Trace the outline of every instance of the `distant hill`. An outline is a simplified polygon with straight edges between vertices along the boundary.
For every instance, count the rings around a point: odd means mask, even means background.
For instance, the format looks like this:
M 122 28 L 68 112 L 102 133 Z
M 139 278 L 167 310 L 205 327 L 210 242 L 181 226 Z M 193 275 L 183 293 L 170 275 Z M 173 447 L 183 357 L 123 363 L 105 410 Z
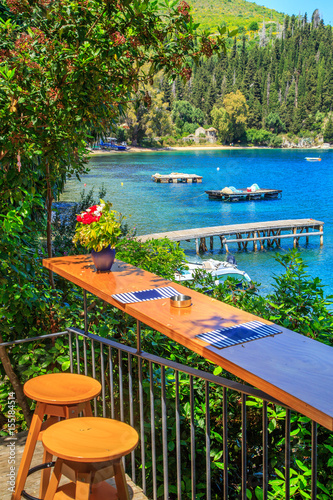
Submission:
M 248 31 L 249 26 L 251 22 L 256 21 L 260 26 L 264 19 L 266 24 L 269 21 L 282 23 L 284 18 L 284 14 L 278 12 L 273 9 L 270 9 L 245 0 L 187 0 L 192 8 L 192 14 L 196 22 L 199 22 L 202 28 L 213 28 L 225 22 L 229 29 L 233 27 L 244 27 L 244 31 Z

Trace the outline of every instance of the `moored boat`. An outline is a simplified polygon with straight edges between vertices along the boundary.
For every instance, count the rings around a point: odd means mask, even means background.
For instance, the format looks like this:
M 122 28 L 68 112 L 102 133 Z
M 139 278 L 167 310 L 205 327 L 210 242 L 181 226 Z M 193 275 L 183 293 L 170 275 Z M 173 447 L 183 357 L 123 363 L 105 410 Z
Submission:
M 230 261 L 221 261 L 210 259 L 204 261 L 191 263 L 192 262 L 185 262 L 187 269 L 186 269 L 180 273 L 178 271 L 175 275 L 175 279 L 178 281 L 190 281 L 194 280 L 198 271 L 205 271 L 215 278 L 215 284 L 221 283 L 228 278 L 235 278 L 240 280 L 240 283 L 245 282 L 250 283 L 252 280 L 246 272 L 238 269 L 235 259 L 231 256 Z

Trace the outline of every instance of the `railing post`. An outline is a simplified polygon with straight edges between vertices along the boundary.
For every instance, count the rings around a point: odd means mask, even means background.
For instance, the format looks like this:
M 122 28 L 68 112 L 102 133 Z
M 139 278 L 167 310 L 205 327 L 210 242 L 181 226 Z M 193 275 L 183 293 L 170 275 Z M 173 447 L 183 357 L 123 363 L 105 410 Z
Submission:
M 223 466 L 224 464 L 223 473 L 223 483 L 224 499 L 228 499 L 228 413 L 227 408 L 228 404 L 227 395 L 227 388 L 223 386 Z
M 205 383 L 205 410 L 206 432 L 206 500 L 211 500 L 211 469 L 210 446 L 210 417 L 209 394 L 209 383 L 207 380 Z
M 88 332 L 88 320 L 87 303 L 87 294 L 86 290 L 83 290 L 84 308 L 84 331 L 86 335 Z
M 262 417 L 263 437 L 263 443 L 262 441 L 263 449 L 263 485 L 262 483 L 263 491 L 263 500 L 267 500 L 268 492 L 268 429 L 267 406 L 267 402 L 263 401 Z
M 168 457 L 167 434 L 167 419 L 166 396 L 166 390 L 165 367 L 161 365 L 161 401 L 162 423 L 162 439 L 163 461 L 163 469 L 164 491 L 164 500 L 169 500 L 169 492 L 168 469 Z
M 146 481 L 145 458 L 145 440 L 144 417 L 144 398 L 143 383 L 142 362 L 142 358 L 138 355 L 138 365 L 139 387 L 139 401 L 140 423 L 140 437 L 141 453 L 142 475 L 142 489 L 145 495 L 146 493 Z M 141 353 L 141 346 L 140 351 Z
M 316 500 L 317 498 L 317 423 L 313 421 L 312 420 L 312 424 L 311 447 L 311 498 L 312 500 Z
M 195 429 L 194 406 L 194 395 L 193 376 L 190 375 L 190 429 L 191 463 L 191 480 L 192 500 L 196 500 L 196 475 L 195 466 L 196 462 L 195 457 Z
M 137 353 L 140 354 L 141 352 L 141 323 L 138 319 L 137 321 Z
M 285 500 L 290 500 L 290 441 L 291 421 L 291 413 L 289 409 L 286 409 L 285 432 Z
M 241 464 L 242 470 L 242 500 L 247 500 L 247 494 L 246 490 L 247 486 L 247 432 L 247 423 L 246 406 L 246 402 L 247 398 L 246 394 L 242 394 L 242 439 L 241 450 L 242 460 L 241 458 L 242 466 Z
M 155 408 L 154 385 L 154 375 L 153 366 L 152 362 L 149 362 L 150 389 L 150 401 L 151 409 L 150 407 L 151 421 L 151 436 L 152 458 L 152 470 L 153 496 L 153 500 L 157 500 L 157 477 L 156 454 L 156 449 L 155 426 Z
M 69 343 L 69 347 L 70 365 L 70 371 L 72 374 L 74 369 L 73 366 L 73 358 L 72 341 L 72 334 L 70 331 L 68 334 Z
M 179 373 L 177 370 L 175 373 L 175 388 L 176 392 L 175 397 L 176 424 L 176 453 L 177 475 L 177 500 L 181 500 L 182 495 L 181 490 L 181 446 L 180 441 L 181 441 L 180 418 L 180 396 L 179 392 L 180 390 L 179 377 Z

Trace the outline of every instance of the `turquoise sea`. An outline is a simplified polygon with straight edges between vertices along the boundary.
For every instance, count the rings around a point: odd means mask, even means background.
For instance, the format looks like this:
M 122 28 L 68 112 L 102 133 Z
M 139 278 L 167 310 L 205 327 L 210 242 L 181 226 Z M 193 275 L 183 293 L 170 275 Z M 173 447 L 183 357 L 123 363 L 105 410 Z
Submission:
M 310 238 L 307 247 L 304 239 L 300 240 L 300 251 L 308 266 L 308 271 L 313 277 L 317 276 L 321 278 L 327 294 L 333 293 L 333 150 L 305 150 L 237 149 L 233 150 L 218 150 L 135 153 L 129 152 L 95 156 L 90 160 L 91 171 L 79 181 L 73 178 L 67 182 L 62 201 L 77 201 L 83 189 L 94 188 L 97 195 L 99 186 L 104 185 L 107 190 L 106 199 L 112 201 L 115 209 L 128 216 L 127 221 L 130 227 L 135 227 L 139 235 L 172 230 L 250 222 L 286 219 L 311 218 L 324 222 L 324 247 L 319 247 L 319 237 Z M 282 268 L 275 260 L 276 250 L 238 252 L 237 244 L 231 244 L 229 250 L 235 255 L 239 268 L 246 271 L 252 279 L 260 283 L 262 293 L 270 291 L 274 275 L 282 273 Z M 205 190 L 222 188 L 230 185 L 240 188 L 249 186 L 256 182 L 260 188 L 283 189 L 282 198 L 278 200 L 228 203 L 208 199 Z M 151 180 L 151 175 L 156 173 L 165 174 L 176 172 L 193 173 L 204 176 L 202 184 L 157 184 Z M 214 243 L 213 257 L 224 261 L 225 251 L 220 249 L 217 237 Z M 183 245 L 190 261 L 196 260 L 194 242 Z M 284 252 L 293 245 L 291 240 L 283 241 L 280 253 Z M 321 157 L 321 162 L 307 162 L 304 157 Z

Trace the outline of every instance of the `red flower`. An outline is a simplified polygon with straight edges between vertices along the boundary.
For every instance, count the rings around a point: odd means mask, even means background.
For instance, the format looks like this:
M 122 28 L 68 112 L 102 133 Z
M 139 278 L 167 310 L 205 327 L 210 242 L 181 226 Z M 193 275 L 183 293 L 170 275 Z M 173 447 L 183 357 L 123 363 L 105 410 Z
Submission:
M 78 223 L 79 222 L 82 222 L 82 218 L 81 215 L 77 215 L 76 219 Z
M 82 220 L 83 224 L 91 224 L 93 222 L 93 218 L 91 214 L 89 213 L 85 213 L 84 215 L 83 213 Z
M 97 209 L 97 205 L 94 205 L 90 207 L 87 209 L 87 212 L 93 212 Z

